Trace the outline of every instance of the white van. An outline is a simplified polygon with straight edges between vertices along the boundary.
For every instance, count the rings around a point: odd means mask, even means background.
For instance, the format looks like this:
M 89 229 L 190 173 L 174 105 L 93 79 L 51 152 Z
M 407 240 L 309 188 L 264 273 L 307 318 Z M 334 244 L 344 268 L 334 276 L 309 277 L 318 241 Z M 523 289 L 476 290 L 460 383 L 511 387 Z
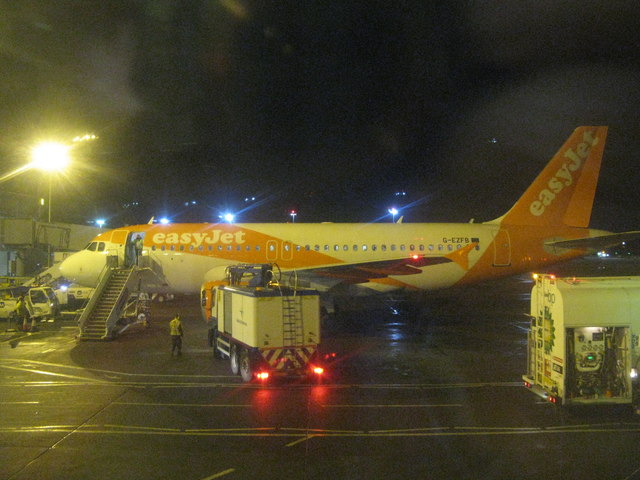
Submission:
M 60 310 L 57 298 L 52 288 L 48 287 L 11 287 L 0 290 L 0 318 L 5 319 L 15 316 L 16 305 L 20 295 L 24 293 L 27 298 L 31 301 L 28 304 L 31 316 L 38 320 L 57 318 Z
M 70 311 L 74 311 L 84 307 L 95 289 L 88 287 L 83 287 L 75 284 L 69 285 L 63 284 L 53 290 L 56 296 L 61 310 Z

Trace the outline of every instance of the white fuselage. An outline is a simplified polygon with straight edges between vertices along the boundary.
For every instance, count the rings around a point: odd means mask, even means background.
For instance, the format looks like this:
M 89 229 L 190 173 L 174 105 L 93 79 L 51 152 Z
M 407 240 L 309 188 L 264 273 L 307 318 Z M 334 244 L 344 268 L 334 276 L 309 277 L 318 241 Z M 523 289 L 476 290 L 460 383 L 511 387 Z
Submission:
M 155 273 L 151 289 L 179 293 L 196 293 L 203 282 L 223 279 L 226 266 L 239 263 L 275 263 L 284 271 L 294 271 L 317 277 L 319 286 L 346 280 L 379 290 L 402 288 L 436 289 L 450 286 L 464 281 L 465 276 L 489 277 L 509 274 L 537 264 L 551 254 L 540 247 L 540 240 L 518 228 L 506 229 L 497 224 L 336 224 L 203 224 L 139 225 L 105 233 L 97 237 L 88 248 L 69 257 L 60 267 L 64 277 L 84 285 L 94 285 L 109 256 L 118 256 L 120 263 L 126 262 L 130 239 L 135 235 L 144 236 L 143 264 Z M 531 243 L 527 254 L 522 255 L 519 248 L 514 248 L 513 239 L 524 239 Z

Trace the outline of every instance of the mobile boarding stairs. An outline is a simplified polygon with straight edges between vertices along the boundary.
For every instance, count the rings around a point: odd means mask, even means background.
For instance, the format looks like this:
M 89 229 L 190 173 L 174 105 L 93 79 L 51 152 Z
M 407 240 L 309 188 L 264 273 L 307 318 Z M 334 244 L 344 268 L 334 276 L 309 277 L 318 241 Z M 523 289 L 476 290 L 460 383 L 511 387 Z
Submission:
M 110 340 L 125 330 L 133 323 L 138 320 L 138 315 L 142 310 L 148 314 L 148 297 L 140 291 L 143 275 L 148 268 L 135 266 L 123 267 L 118 266 L 117 257 L 108 257 L 107 263 L 100 276 L 96 288 L 78 319 L 79 331 L 79 340 Z

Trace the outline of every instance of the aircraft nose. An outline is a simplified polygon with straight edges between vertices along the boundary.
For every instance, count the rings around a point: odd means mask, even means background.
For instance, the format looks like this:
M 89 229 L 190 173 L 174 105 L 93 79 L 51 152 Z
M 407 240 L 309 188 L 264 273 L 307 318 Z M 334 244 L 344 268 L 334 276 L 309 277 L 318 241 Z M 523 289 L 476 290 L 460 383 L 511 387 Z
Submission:
M 59 269 L 61 273 L 67 280 L 84 286 L 93 287 L 96 283 L 100 272 L 104 266 L 105 262 L 105 256 L 93 252 L 81 251 L 70 256 L 61 263 Z
M 76 276 L 80 273 L 81 267 L 75 256 L 79 254 L 73 254 L 61 262 L 59 269 L 61 274 L 66 278 L 71 281 L 76 281 Z

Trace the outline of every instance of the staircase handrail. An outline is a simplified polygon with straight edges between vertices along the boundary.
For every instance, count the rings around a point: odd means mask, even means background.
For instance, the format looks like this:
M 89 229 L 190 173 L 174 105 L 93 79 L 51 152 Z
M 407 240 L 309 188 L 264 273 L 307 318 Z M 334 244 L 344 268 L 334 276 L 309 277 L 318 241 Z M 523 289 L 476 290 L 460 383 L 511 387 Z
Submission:
M 78 321 L 80 331 L 80 335 L 84 332 L 85 324 L 90 316 L 96 304 L 100 298 L 110 278 L 114 268 L 107 262 L 99 275 L 96 287 L 92 293 Z
M 121 312 L 126 305 L 128 299 L 130 294 L 129 284 L 133 276 L 134 272 L 137 272 L 136 266 L 129 269 L 127 277 L 110 311 L 106 321 L 106 325 L 107 333 L 112 332 L 112 331 L 120 317 Z

